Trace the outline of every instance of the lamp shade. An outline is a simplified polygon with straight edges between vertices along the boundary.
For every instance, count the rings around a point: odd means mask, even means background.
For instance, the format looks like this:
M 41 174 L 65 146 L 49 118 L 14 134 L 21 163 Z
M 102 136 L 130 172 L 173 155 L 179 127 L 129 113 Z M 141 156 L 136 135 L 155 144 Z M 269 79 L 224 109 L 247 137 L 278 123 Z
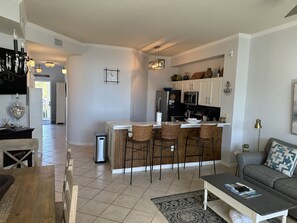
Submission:
M 259 129 L 261 129 L 262 128 L 261 121 L 260 119 L 256 119 L 256 122 L 254 128 Z
M 156 59 L 152 61 L 150 63 L 149 61 L 149 65 L 148 69 L 151 70 L 155 70 L 164 69 L 165 67 L 165 59 Z
M 157 52 L 160 47 L 161 46 L 156 46 L 154 47 L 155 53 L 155 59 L 149 62 L 148 69 L 151 70 L 157 70 L 164 69 L 165 67 L 165 59 L 161 59 L 157 58 Z

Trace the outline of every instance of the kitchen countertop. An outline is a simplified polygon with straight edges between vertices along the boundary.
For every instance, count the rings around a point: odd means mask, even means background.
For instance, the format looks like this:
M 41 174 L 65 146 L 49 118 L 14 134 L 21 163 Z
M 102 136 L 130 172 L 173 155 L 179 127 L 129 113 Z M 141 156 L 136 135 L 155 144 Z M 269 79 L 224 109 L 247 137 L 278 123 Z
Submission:
M 148 124 L 148 125 L 152 124 L 153 126 L 153 128 L 160 128 L 161 126 L 161 124 L 156 122 L 134 122 L 127 120 L 120 120 L 116 121 L 106 121 L 106 125 L 108 125 L 111 129 L 116 130 L 122 130 L 131 128 L 133 124 Z M 191 124 L 185 121 L 177 121 L 173 123 L 179 123 L 181 124 L 181 128 L 199 128 L 201 125 L 202 124 L 217 125 L 217 127 L 221 127 L 228 126 L 231 124 L 229 123 L 225 123 L 217 121 L 202 121 L 196 124 Z

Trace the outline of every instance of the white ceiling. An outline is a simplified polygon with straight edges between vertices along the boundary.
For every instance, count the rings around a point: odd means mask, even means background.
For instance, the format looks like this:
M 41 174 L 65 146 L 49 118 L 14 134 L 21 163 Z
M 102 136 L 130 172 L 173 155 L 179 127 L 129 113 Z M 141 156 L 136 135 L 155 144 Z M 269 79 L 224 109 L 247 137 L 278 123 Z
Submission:
M 297 4 L 297 0 L 148 0 L 60 0 L 24 0 L 27 17 L 28 21 L 32 23 L 69 37 L 84 43 L 92 43 L 128 47 L 136 49 L 148 53 L 153 53 L 152 48 L 159 43 L 162 46 L 157 54 L 165 56 L 172 56 L 210 42 L 218 40 L 232 35 L 238 33 L 244 33 L 251 34 L 295 20 L 297 20 L 297 15 L 284 18 Z M 41 52 L 36 45 L 34 50 Z M 34 47 L 33 43 L 30 47 Z

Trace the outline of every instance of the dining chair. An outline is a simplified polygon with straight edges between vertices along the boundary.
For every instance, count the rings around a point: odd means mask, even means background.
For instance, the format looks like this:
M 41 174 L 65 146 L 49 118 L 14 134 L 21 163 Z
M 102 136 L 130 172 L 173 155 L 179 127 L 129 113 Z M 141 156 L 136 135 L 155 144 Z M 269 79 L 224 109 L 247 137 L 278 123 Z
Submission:
M 144 160 L 145 162 L 145 171 L 147 171 L 147 162 L 149 159 L 150 175 L 150 181 L 152 184 L 152 175 L 150 153 L 150 142 L 152 135 L 153 125 L 133 125 L 132 128 L 132 132 L 127 132 L 124 150 L 124 173 L 125 175 L 126 167 L 126 162 L 130 162 L 130 166 L 131 170 L 130 175 L 130 186 L 132 183 L 133 161 L 138 160 Z M 127 158 L 127 150 L 129 150 L 130 154 L 130 158 Z M 135 153 L 138 153 L 138 156 L 135 157 Z
M 38 139 L 34 138 L 30 139 L 25 138 L 27 139 L 8 139 L 0 140 L 0 168 L 4 168 L 5 167 L 9 169 L 17 168 L 22 167 L 27 167 L 38 166 Z M 34 157 L 34 161 L 32 164 L 32 157 Z
M 74 161 L 71 157 L 71 149 L 67 149 L 66 161 L 65 168 L 65 176 L 63 184 L 62 198 L 62 202 L 56 202 L 56 223 L 62 223 L 60 222 L 69 223 L 75 223 L 76 219 L 77 200 L 78 198 L 78 185 L 74 185 L 73 172 L 73 167 Z

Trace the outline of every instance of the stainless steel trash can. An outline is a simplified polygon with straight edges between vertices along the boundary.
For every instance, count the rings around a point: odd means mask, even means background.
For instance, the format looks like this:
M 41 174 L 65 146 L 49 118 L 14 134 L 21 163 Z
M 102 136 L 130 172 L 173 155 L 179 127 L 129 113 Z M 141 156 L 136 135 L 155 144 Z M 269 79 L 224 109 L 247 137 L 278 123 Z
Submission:
M 96 138 L 96 140 L 94 152 L 94 159 L 95 163 L 102 162 L 106 162 L 107 160 L 107 137 L 106 133 L 100 133 L 94 132 L 94 134 Z

